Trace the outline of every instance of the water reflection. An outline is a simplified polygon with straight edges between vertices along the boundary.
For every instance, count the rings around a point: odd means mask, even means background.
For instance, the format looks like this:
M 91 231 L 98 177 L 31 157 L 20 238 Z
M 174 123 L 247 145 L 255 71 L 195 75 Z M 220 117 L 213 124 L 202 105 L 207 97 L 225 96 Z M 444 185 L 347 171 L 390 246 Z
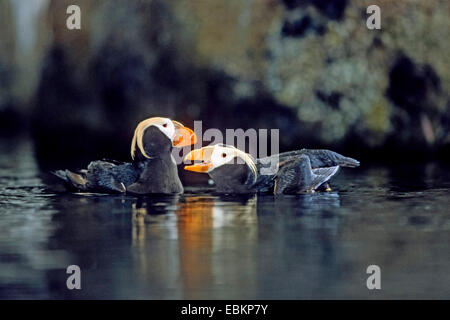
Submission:
M 47 287 L 45 276 L 45 271 L 50 268 L 56 268 L 64 264 L 66 255 L 62 252 L 56 251 L 51 253 L 46 250 L 45 243 L 55 227 L 52 223 L 51 218 L 55 211 L 51 206 L 51 199 L 53 195 L 45 193 L 45 187 L 39 177 L 39 170 L 34 159 L 31 155 L 33 147 L 29 141 L 12 139 L 7 141 L 0 139 L 0 299 L 30 296 L 37 298 L 43 298 L 48 297 L 46 293 Z
M 181 201 L 175 197 L 163 203 L 152 199 L 141 200 L 134 204 L 132 216 L 133 223 L 132 240 L 137 253 L 136 257 L 139 274 L 143 281 L 153 278 L 156 271 L 171 279 L 180 279 L 181 283 L 168 283 L 169 287 L 175 288 L 179 286 L 183 293 L 183 297 L 193 299 L 204 297 L 208 287 L 212 288 L 211 284 L 222 285 L 234 285 L 227 280 L 227 272 L 223 268 L 223 253 L 233 249 L 237 246 L 246 246 L 257 240 L 256 196 L 246 198 L 240 197 L 222 198 L 206 195 L 184 197 Z M 159 262 L 151 259 L 152 255 L 147 250 L 154 246 L 157 239 L 172 240 L 163 257 Z M 232 228 L 233 232 L 227 232 L 226 228 Z M 160 215 L 162 206 L 165 213 Z
M 334 192 L 279 197 L 216 195 L 210 189 L 188 188 L 184 195 L 135 198 L 130 196 L 55 192 L 50 182 L 43 182 L 44 170 L 37 166 L 30 143 L 0 142 L 0 249 L 0 298 L 85 298 L 156 299 L 209 298 L 213 299 L 372 298 L 365 285 L 367 264 L 380 264 L 383 274 L 383 291 L 376 296 L 386 298 L 423 298 L 450 297 L 449 287 L 450 199 L 450 171 L 446 166 L 434 164 L 406 167 L 362 167 L 357 170 L 342 171 L 333 181 Z M 65 285 L 67 277 L 65 268 L 70 264 L 80 265 L 82 272 L 82 291 L 68 291 Z
M 328 256 L 331 240 L 327 237 L 336 234 L 340 218 L 332 211 L 340 206 L 339 194 L 333 192 L 281 197 L 266 196 L 202 195 L 188 195 L 180 197 L 152 198 L 141 199 L 132 204 L 132 245 L 135 252 L 134 259 L 140 283 L 151 283 L 154 287 L 156 282 L 166 290 L 180 291 L 180 297 L 190 299 L 222 297 L 238 289 L 240 297 L 253 297 L 260 294 L 260 282 L 266 272 L 260 267 L 277 268 L 285 264 L 275 257 L 281 252 L 272 252 L 274 259 L 268 258 L 267 253 L 278 249 L 267 242 L 285 233 L 289 234 L 300 225 L 301 238 L 311 236 L 311 230 L 328 230 L 320 236 L 328 249 L 323 253 Z M 289 264 L 298 259 L 293 255 Z M 159 277 L 165 281 L 154 281 Z

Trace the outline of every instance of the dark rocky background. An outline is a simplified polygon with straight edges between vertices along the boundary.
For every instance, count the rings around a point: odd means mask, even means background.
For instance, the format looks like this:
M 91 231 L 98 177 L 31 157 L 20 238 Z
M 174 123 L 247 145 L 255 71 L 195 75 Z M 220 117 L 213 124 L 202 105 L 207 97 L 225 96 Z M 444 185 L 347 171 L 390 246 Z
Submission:
M 203 120 L 203 128 L 280 128 L 281 150 L 309 147 L 327 147 L 364 159 L 380 160 L 445 158 L 450 150 L 450 47 L 450 2 L 446 0 L 361 1 L 357 0 L 104 0 L 42 0 L 18 1 L 0 0 L 0 131 L 3 136 L 28 132 L 34 141 L 39 158 L 59 161 L 77 158 L 107 157 L 128 160 L 130 141 L 135 125 L 144 118 L 157 115 L 169 116 L 191 126 L 194 120 Z M 82 30 L 66 29 L 66 7 L 71 4 L 80 5 L 82 13 Z M 366 9 L 371 3 L 381 6 L 382 30 L 367 30 L 366 25 Z

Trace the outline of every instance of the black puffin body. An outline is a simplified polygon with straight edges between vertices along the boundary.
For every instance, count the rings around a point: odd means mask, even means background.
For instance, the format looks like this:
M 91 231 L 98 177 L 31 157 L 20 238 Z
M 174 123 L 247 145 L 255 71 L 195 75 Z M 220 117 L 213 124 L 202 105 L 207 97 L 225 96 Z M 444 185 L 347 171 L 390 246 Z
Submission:
M 216 191 L 222 193 L 251 193 L 260 191 L 257 185 L 254 180 L 254 174 L 250 168 L 245 164 L 237 164 L 225 164 L 209 172 L 208 173 L 211 178 L 214 182 L 216 186 Z
M 133 161 L 129 163 L 105 160 L 91 162 L 87 168 L 76 173 L 66 170 L 59 170 L 53 173 L 65 181 L 67 187 L 71 190 L 95 192 L 145 194 L 156 193 L 183 193 L 183 187 L 179 178 L 176 164 L 171 153 L 174 146 L 180 147 L 195 143 L 196 139 L 194 132 L 178 123 L 165 118 L 151 118 L 141 122 L 135 130 L 131 150 Z
M 326 186 L 328 181 L 337 173 L 340 167 L 356 167 L 360 165 L 358 161 L 328 150 L 311 150 L 305 149 L 287 152 L 255 160 L 245 153 L 231 146 L 221 145 L 210 146 L 191 151 L 184 159 L 192 161 L 200 160 L 202 163 L 184 167 L 187 171 L 206 172 L 215 183 L 217 192 L 226 193 L 258 193 L 293 194 L 317 190 Z

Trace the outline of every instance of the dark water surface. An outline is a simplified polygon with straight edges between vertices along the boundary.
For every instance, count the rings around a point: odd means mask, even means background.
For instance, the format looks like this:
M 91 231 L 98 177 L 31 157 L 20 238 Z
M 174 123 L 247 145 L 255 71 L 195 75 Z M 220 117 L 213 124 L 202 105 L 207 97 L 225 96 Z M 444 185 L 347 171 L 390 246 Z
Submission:
M 0 298 L 90 298 L 151 299 L 239 299 L 266 298 L 270 299 L 327 298 L 450 298 L 450 168 L 436 164 L 383 167 L 362 165 L 359 169 L 343 170 L 333 182 L 334 192 L 284 197 L 260 196 L 243 197 L 213 195 L 202 188 L 188 188 L 186 195 L 142 198 L 93 194 L 71 194 L 52 191 L 44 181 L 46 176 L 36 160 L 32 144 L 26 141 L 0 140 Z M 82 290 L 69 291 L 66 287 L 66 267 L 72 264 L 80 265 L 82 277 Z M 366 286 L 366 267 L 373 264 L 381 266 L 381 290 L 369 291 Z

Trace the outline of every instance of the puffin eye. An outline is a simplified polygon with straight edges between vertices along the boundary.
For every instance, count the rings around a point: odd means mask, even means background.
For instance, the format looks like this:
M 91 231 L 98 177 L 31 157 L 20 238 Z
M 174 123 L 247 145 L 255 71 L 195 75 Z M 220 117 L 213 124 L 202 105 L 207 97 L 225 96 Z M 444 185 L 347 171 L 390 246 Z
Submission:
M 221 157 L 222 155 L 222 158 L 226 158 L 227 154 L 226 153 L 222 153 Z
M 165 128 L 167 128 L 168 124 L 167 126 L 167 123 L 164 123 L 163 126 Z

